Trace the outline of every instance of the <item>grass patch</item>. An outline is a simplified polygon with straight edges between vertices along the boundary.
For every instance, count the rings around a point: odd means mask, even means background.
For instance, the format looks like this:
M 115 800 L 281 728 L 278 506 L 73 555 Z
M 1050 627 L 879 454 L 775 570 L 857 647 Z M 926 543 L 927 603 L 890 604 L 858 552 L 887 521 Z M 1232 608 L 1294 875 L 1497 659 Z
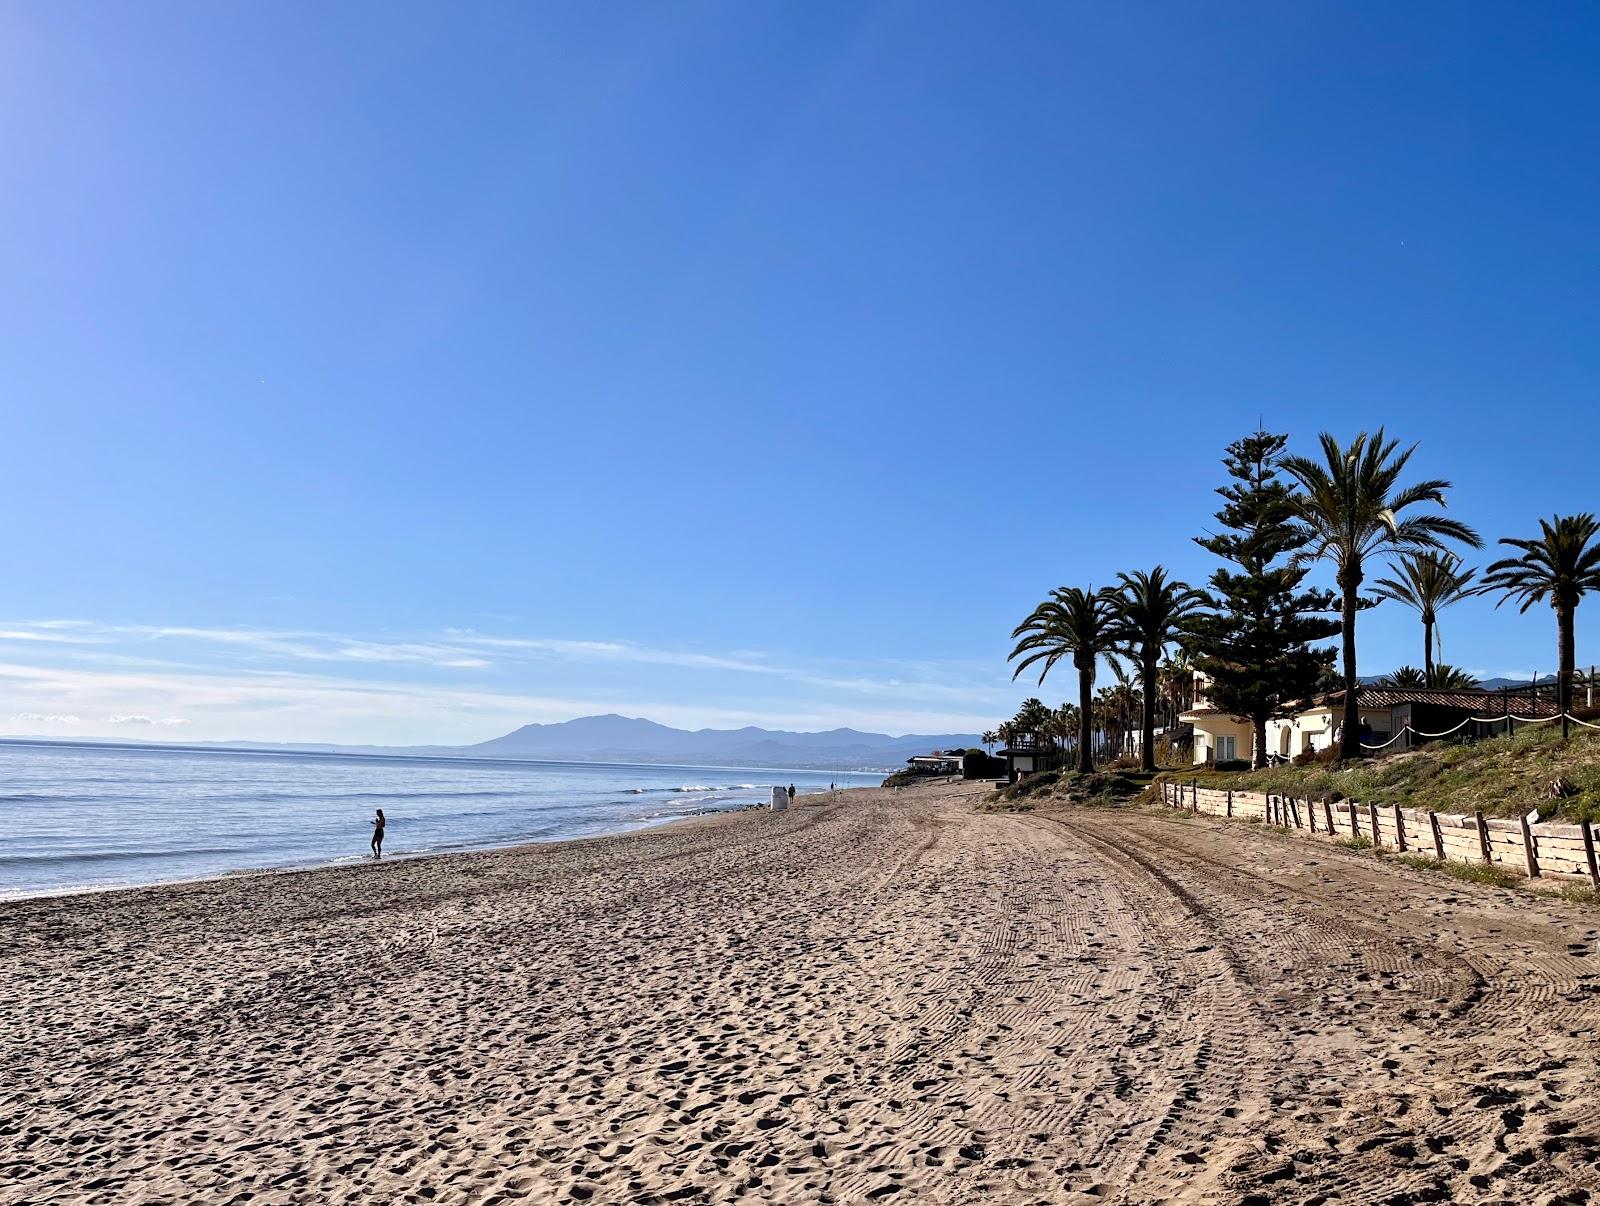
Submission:
M 1496 887 L 1513 887 L 1521 882 L 1522 877 L 1498 865 L 1479 863 L 1465 863 L 1439 859 L 1421 855 L 1401 855 L 1398 861 L 1415 869 L 1440 872 L 1465 882 Z
M 1335 845 L 1347 849 L 1355 851 L 1362 851 L 1372 849 L 1373 845 L 1372 840 L 1364 836 L 1352 836 L 1335 840 Z
M 1600 732 L 1578 730 L 1565 742 L 1555 725 L 1541 725 L 1515 734 L 1472 743 L 1437 742 L 1417 750 L 1350 762 L 1276 767 L 1250 772 L 1224 772 L 1195 768 L 1168 776 L 1186 787 L 1192 779 L 1204 787 L 1284 794 L 1315 801 L 1353 799 L 1368 803 L 1459 813 L 1481 810 L 1490 816 L 1516 817 L 1542 805 L 1562 821 L 1600 821 Z M 1550 785 L 1558 776 L 1569 781 L 1578 792 L 1558 803 L 1547 798 Z
M 1566 883 L 1561 887 L 1560 894 L 1561 898 L 1569 902 L 1589 906 L 1600 906 L 1600 892 L 1588 885 L 1577 883 Z

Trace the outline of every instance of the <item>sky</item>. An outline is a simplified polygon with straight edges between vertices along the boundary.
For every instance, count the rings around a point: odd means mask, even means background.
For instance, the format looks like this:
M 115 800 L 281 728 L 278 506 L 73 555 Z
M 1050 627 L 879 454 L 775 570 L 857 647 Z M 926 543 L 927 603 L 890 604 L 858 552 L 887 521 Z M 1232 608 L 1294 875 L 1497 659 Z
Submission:
M 1450 511 L 1492 539 L 1536 532 L 1538 517 L 1599 507 L 1600 11 L 1587 4 L 674 3 L 0 4 L 0 510 L 6 518 L 0 597 L 0 732 L 57 736 L 411 743 L 480 741 L 525 723 L 615 710 L 672 724 L 942 732 L 989 728 L 1038 687 L 1009 676 L 1010 629 L 1055 585 L 1096 585 L 1155 563 L 1200 584 L 1217 565 L 1191 538 L 1212 528 L 1224 446 L 1262 423 L 1302 450 L 1382 424 L 1416 450 L 1415 474 L 1451 479 Z M 1474 599 L 1443 614 L 1444 659 L 1486 676 L 1553 670 L 1554 618 Z M 1389 602 L 1359 619 L 1362 672 L 1421 661 L 1416 616 Z M 1600 599 L 1578 610 L 1578 660 L 1600 661 Z M 1043 684 L 1051 704 L 1075 692 L 1066 675 Z

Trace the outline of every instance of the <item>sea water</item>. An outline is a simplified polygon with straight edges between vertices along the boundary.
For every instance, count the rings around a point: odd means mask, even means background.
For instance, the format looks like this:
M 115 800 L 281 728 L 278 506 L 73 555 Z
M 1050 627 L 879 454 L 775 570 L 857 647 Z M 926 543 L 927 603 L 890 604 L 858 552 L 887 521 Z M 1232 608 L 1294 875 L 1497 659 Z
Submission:
M 794 783 L 800 793 L 877 784 L 882 776 L 842 772 L 540 762 L 522 760 L 349 755 L 0 742 L 0 897 L 152 883 L 248 870 L 333 863 L 367 857 L 374 809 L 386 812 L 385 857 L 493 847 L 623 832 L 685 816 L 770 802 L 772 786 Z

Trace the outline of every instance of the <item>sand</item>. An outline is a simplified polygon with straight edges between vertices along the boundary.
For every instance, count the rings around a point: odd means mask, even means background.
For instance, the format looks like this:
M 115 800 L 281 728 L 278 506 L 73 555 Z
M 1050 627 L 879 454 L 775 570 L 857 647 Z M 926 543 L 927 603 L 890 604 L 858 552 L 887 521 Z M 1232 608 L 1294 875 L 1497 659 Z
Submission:
M 1025 815 L 978 813 L 965 787 L 872 792 L 618 838 L 0 905 L 0 1201 L 41 1203 L 510 1202 L 1581 1202 L 1600 1192 L 1600 914 L 1204 818 L 1104 810 Z

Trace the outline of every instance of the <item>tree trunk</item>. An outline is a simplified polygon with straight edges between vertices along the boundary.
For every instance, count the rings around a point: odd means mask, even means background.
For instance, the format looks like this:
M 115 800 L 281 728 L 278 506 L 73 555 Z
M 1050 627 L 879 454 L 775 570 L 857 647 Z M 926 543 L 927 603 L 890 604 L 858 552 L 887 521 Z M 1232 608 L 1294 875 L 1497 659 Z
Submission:
M 1434 666 L 1433 657 L 1434 639 L 1433 641 L 1434 619 L 1425 616 L 1423 620 L 1425 644 L 1424 659 L 1425 685 L 1431 685 Z
M 1254 737 L 1251 766 L 1254 771 L 1264 768 L 1267 763 L 1266 717 L 1258 717 L 1253 720 Z
M 1339 584 L 1342 591 L 1342 648 L 1345 691 L 1340 749 L 1340 758 L 1351 759 L 1360 757 L 1361 753 L 1355 628 L 1360 580 L 1360 573 L 1359 569 L 1352 571 L 1341 571 Z
M 1154 752 L 1154 740 L 1157 676 L 1157 658 L 1154 653 L 1146 653 L 1143 665 L 1143 686 L 1141 752 L 1141 769 L 1152 773 L 1157 769 Z
M 1078 665 L 1080 714 L 1077 768 L 1078 773 L 1086 774 L 1093 771 L 1092 744 L 1094 666 L 1092 659 L 1087 666 Z
M 1571 711 L 1572 682 L 1575 665 L 1574 631 L 1575 605 L 1558 603 L 1556 607 L 1558 627 L 1558 654 L 1559 668 L 1557 688 L 1557 710 L 1564 714 Z

